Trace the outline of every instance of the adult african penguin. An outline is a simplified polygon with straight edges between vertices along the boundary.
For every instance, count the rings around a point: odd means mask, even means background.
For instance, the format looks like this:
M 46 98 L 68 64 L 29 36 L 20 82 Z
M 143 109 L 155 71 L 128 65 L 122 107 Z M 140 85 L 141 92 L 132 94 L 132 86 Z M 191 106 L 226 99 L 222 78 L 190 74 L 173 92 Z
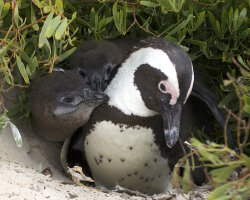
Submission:
M 108 96 L 106 94 L 96 91 L 91 90 L 89 86 L 86 82 L 80 75 L 71 70 L 67 71 L 61 72 L 53 72 L 53 74 L 47 75 L 40 78 L 34 83 L 31 89 L 30 96 L 31 121 L 31 125 L 34 132 L 47 139 L 53 141 L 62 141 L 73 135 L 76 130 L 87 122 L 91 113 L 95 107 L 108 100 Z
M 98 106 L 94 111 L 88 123 L 84 126 L 82 131 L 84 135 L 84 149 L 85 155 L 96 185 L 100 187 L 111 188 L 118 184 L 127 188 L 151 194 L 165 192 L 171 187 L 171 169 L 177 161 L 183 155 L 181 146 L 177 143 L 179 137 L 181 112 L 182 108 L 191 92 L 194 79 L 192 63 L 186 52 L 176 45 L 163 39 L 157 38 L 149 38 L 140 42 L 134 50 L 120 66 L 115 76 L 105 90 L 110 99 L 108 103 Z M 181 139 L 188 139 L 186 132 L 180 135 Z
M 128 53 L 139 40 L 138 38 L 119 38 L 121 39 L 109 40 L 104 40 L 99 42 L 97 41 L 87 41 L 78 47 L 76 51 L 72 54 L 68 60 L 73 69 L 77 71 L 86 81 L 88 81 L 90 86 L 93 90 L 102 91 L 105 89 L 114 71 L 119 64 L 123 61 Z
M 105 90 L 107 85 L 112 79 L 118 68 L 120 63 L 124 60 L 129 52 L 133 52 L 137 47 L 140 40 L 139 38 L 119 38 L 121 39 L 109 40 L 105 40 L 100 42 L 94 41 L 87 41 L 83 43 L 69 59 L 69 61 L 74 70 L 81 75 L 86 82 L 90 85 L 91 89 L 99 91 Z M 206 88 L 202 83 L 202 81 L 197 80 L 197 75 L 194 83 L 195 83 L 191 94 L 197 97 L 206 104 L 213 113 L 218 122 L 224 127 L 225 118 L 222 113 L 218 108 L 216 103 L 213 99 L 214 95 L 212 92 L 208 92 Z M 175 49 L 170 50 L 166 49 L 168 53 L 173 64 L 182 65 L 180 62 L 184 59 L 179 59 L 175 57 L 176 52 Z M 227 135 L 228 141 L 230 148 L 235 149 L 235 148 L 231 134 L 227 127 Z M 184 77 L 178 77 L 182 79 Z M 149 42 L 147 45 L 150 46 Z M 143 43 L 143 40 L 140 42 Z

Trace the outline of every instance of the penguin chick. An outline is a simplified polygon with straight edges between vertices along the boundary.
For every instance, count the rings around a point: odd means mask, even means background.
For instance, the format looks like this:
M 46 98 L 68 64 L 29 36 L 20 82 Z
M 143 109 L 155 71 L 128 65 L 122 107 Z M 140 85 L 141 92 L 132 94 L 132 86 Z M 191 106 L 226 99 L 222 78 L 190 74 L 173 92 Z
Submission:
M 73 71 L 66 71 L 64 72 L 54 72 L 53 74 L 47 75 L 37 80 L 33 86 L 30 93 L 31 124 L 33 131 L 46 139 L 53 141 L 62 141 L 71 136 L 77 129 L 88 121 L 90 115 L 95 107 L 106 101 L 109 98 L 105 94 L 91 90 L 84 79 Z
M 122 62 L 127 54 L 132 48 L 140 39 L 134 38 L 125 38 L 123 39 L 118 39 L 110 41 L 103 41 L 99 42 L 95 41 L 87 41 L 83 44 L 77 48 L 77 50 L 73 53 L 69 59 L 70 64 L 90 85 L 93 90 L 102 91 L 105 89 L 115 68 Z

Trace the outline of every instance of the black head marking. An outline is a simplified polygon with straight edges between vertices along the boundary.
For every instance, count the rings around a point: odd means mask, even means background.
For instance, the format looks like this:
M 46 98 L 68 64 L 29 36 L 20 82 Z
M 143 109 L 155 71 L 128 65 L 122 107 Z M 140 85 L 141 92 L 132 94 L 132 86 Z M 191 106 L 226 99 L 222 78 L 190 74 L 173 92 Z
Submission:
M 166 40 L 162 38 L 150 37 L 140 41 L 136 46 L 137 46 L 136 50 L 141 48 L 145 48 L 150 47 L 156 49 L 160 49 L 164 51 L 167 55 L 175 67 L 179 84 L 180 94 L 179 99 L 178 97 L 179 102 L 184 102 L 187 96 L 188 91 L 190 87 L 193 74 L 192 65 L 192 64 L 191 60 L 189 56 L 184 50 L 184 49 L 177 45 L 172 42 Z
M 163 102 L 169 103 L 171 98 L 171 95 L 167 93 L 163 93 L 158 89 L 158 85 L 161 80 L 166 80 L 169 78 L 159 70 L 154 68 L 147 64 L 144 64 L 137 68 L 135 72 L 134 77 L 134 83 L 139 90 L 141 94 L 143 100 L 147 108 L 148 108 L 157 112 L 161 111 L 160 110 L 160 101 L 165 101 Z

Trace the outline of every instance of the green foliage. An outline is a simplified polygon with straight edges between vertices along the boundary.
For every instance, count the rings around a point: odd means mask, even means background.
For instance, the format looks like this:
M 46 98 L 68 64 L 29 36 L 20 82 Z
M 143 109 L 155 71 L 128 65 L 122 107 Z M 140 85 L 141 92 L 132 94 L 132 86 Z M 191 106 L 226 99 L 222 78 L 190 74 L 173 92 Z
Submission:
M 222 99 L 219 106 L 228 112 L 227 122 L 234 136 L 239 152 L 237 161 L 227 160 L 229 151 L 226 146 L 216 146 L 212 142 L 207 145 L 197 142 L 192 143 L 198 151 L 201 159 L 206 160 L 214 170 L 211 172 L 212 184 L 217 188 L 211 195 L 212 199 L 220 198 L 227 199 L 239 196 L 245 198 L 247 185 L 250 184 L 249 177 L 233 180 L 226 184 L 225 176 L 229 178 L 232 171 L 239 166 L 244 167 L 249 175 L 249 139 L 250 88 L 249 80 L 250 76 L 249 21 L 250 0 L 153 0 L 121 1 L 107 0 L 103 1 L 67 0 L 14 0 L 8 1 L 0 0 L 0 100 L 3 112 L 0 118 L 1 127 L 7 124 L 6 111 L 3 101 L 3 94 L 16 86 L 25 90 L 36 76 L 45 73 L 52 73 L 54 65 L 63 61 L 74 52 L 76 46 L 86 40 L 95 39 L 95 40 L 110 39 L 126 36 L 140 37 L 153 36 L 163 37 L 180 45 L 190 54 L 195 67 L 204 77 L 204 81 L 209 84 Z M 183 178 L 178 177 L 178 166 L 174 174 L 175 185 L 181 185 L 187 192 L 192 186 L 189 170 L 185 172 Z M 29 116 L 29 108 L 24 102 L 25 95 L 19 97 L 20 106 L 9 112 L 9 117 L 20 112 L 24 116 Z M 220 135 L 214 134 L 215 140 L 223 143 Z M 182 160 L 182 164 L 188 168 L 193 165 Z M 233 193 L 228 193 L 228 188 L 232 188 Z M 228 72 L 227 81 L 225 76 L 227 71 Z M 226 152 L 221 152 L 222 148 Z
M 193 138 L 191 141 L 192 145 L 201 155 L 201 159 L 206 162 L 206 166 L 213 168 L 210 173 L 215 190 L 209 195 L 209 200 L 219 199 L 223 197 L 223 199 L 245 199 L 249 196 L 250 192 L 250 165 L 249 167 L 250 158 L 244 154 L 238 154 L 233 151 L 224 145 L 220 145 L 213 143 L 204 144 Z M 241 172 L 234 178 L 234 174 L 237 169 L 241 169 Z M 233 154 L 237 159 L 231 159 Z

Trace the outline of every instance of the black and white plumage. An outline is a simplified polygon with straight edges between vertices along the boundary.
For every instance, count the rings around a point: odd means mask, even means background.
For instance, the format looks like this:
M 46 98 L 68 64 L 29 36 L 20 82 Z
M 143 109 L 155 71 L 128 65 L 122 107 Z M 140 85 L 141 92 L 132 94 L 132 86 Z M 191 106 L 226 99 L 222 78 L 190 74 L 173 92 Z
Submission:
M 205 133 L 209 133 L 212 129 L 206 110 L 210 109 L 217 120 L 223 125 L 225 120 L 222 114 L 211 96 L 211 92 L 196 80 L 194 94 L 197 97 L 192 97 L 187 102 L 187 99 L 190 94 L 194 80 L 193 73 L 192 64 L 187 54 L 177 46 L 162 39 L 149 38 L 138 43 L 129 57 L 122 63 L 115 76 L 105 91 L 110 97 L 109 102 L 96 108 L 87 124 L 76 134 L 72 137 L 69 147 L 67 157 L 68 162 L 71 167 L 75 164 L 82 164 L 85 169 L 87 163 L 97 186 L 103 188 L 112 188 L 116 185 L 120 185 L 127 188 L 150 194 L 165 192 L 171 188 L 171 175 L 172 169 L 176 163 L 184 154 L 180 143 L 175 144 L 178 138 L 177 130 L 180 125 L 179 137 L 183 141 L 188 140 L 190 136 L 190 128 L 195 127 L 202 129 Z M 202 168 L 198 168 L 193 173 L 193 177 L 196 183 L 201 184 L 205 181 L 204 174 Z M 183 106 L 182 114 L 180 111 Z M 171 137 L 171 134 L 177 134 Z
M 91 113 L 96 106 L 108 100 L 107 95 L 96 91 L 91 90 L 87 83 L 83 80 L 81 76 L 73 71 L 66 71 L 64 72 L 56 72 L 38 79 L 33 86 L 30 93 L 31 124 L 32 128 L 34 132 L 51 141 L 62 141 L 71 136 L 76 130 L 87 122 Z
M 175 145 L 178 139 L 180 122 L 181 110 L 182 106 L 186 101 L 191 92 L 193 81 L 193 72 L 191 60 L 184 50 L 177 46 L 163 39 L 150 38 L 141 42 L 138 46 L 121 65 L 105 92 L 110 98 L 107 104 L 104 104 L 96 108 L 86 126 L 83 127 L 85 156 L 91 172 L 97 186 L 111 188 L 118 184 L 127 188 L 147 193 L 158 193 L 167 191 L 171 184 L 171 169 L 183 153 L 179 144 Z M 188 138 L 184 133 L 183 139 Z
M 98 42 L 96 41 L 87 41 L 77 48 L 77 50 L 70 56 L 69 61 L 70 65 L 87 81 L 88 81 L 90 86 L 93 90 L 102 91 L 105 89 L 108 83 L 113 72 L 116 68 L 124 59 L 127 54 L 132 48 L 140 39 L 134 38 L 125 38 L 123 39 L 118 39 L 110 41 L 106 40 Z

